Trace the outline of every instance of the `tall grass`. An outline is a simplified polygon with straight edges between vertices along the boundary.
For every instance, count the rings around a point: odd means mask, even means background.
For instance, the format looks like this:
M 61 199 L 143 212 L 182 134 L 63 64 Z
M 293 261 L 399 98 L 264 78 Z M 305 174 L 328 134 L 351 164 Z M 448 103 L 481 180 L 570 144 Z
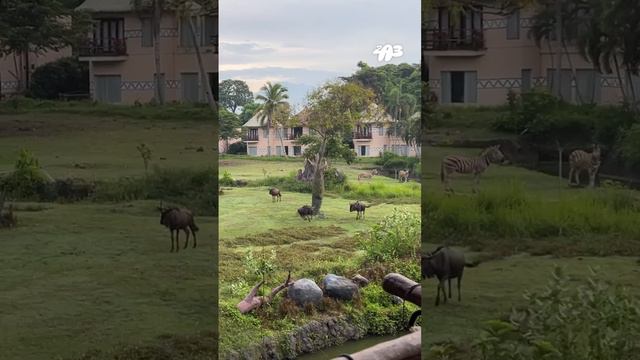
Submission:
M 392 183 L 374 180 L 360 183 L 354 182 L 350 182 L 344 187 L 343 196 L 350 198 L 365 200 L 378 200 L 404 198 L 410 198 L 418 202 L 421 196 L 421 186 L 419 182 L 399 183 Z
M 528 195 L 520 185 L 512 184 L 498 189 L 487 190 L 476 196 L 448 196 L 438 193 L 430 193 L 423 204 L 426 216 L 424 227 L 430 242 L 451 241 L 470 244 L 479 239 L 521 239 L 562 238 L 583 239 L 587 237 L 597 236 L 635 241 L 640 241 L 640 227 L 638 223 L 640 212 L 640 205 L 632 192 L 618 190 L 564 194 L 555 199 L 545 200 Z

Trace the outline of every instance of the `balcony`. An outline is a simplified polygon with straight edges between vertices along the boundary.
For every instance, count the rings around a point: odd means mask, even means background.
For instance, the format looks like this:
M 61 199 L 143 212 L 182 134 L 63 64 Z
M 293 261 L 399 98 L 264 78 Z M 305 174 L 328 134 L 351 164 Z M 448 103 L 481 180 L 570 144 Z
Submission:
M 296 140 L 300 138 L 303 134 L 301 133 L 290 133 L 286 135 L 285 139 L 288 140 Z
M 259 141 L 259 135 L 256 133 L 247 133 L 245 141 L 248 142 L 255 142 Z
M 484 55 L 486 50 L 485 46 L 484 33 L 480 30 L 472 30 L 448 32 L 435 29 L 428 29 L 424 31 L 423 49 L 429 56 L 479 56 Z
M 372 134 L 371 132 L 367 132 L 357 131 L 353 133 L 353 139 L 356 140 L 368 140 L 372 139 Z
M 126 60 L 127 54 L 126 39 L 122 38 L 114 38 L 99 42 L 94 40 L 89 40 L 84 44 L 79 47 L 79 56 L 81 60 L 104 61 L 121 61 Z

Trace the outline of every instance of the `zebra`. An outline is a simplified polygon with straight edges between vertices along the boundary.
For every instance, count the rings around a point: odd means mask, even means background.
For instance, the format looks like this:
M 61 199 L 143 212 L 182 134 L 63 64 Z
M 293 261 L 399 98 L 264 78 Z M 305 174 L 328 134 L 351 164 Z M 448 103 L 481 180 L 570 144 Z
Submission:
M 587 171 L 589 176 L 589 186 L 593 188 L 595 185 L 595 178 L 601 163 L 601 153 L 599 145 L 595 144 L 594 145 L 591 153 L 581 150 L 576 150 L 571 153 L 569 157 L 570 170 L 569 175 L 569 186 L 573 185 L 572 181 L 575 174 L 575 184 L 580 185 L 580 175 L 583 171 Z
M 449 155 L 443 158 L 441 165 L 441 182 L 444 184 L 445 192 L 449 192 L 453 193 L 453 189 L 450 187 L 449 178 L 453 173 L 470 174 L 474 174 L 474 185 L 472 190 L 475 194 L 479 181 L 480 175 L 488 168 L 491 163 L 502 163 L 505 159 L 504 155 L 500 149 L 500 145 L 496 145 L 487 148 L 481 152 L 480 156 L 474 157 L 468 157 L 456 155 Z

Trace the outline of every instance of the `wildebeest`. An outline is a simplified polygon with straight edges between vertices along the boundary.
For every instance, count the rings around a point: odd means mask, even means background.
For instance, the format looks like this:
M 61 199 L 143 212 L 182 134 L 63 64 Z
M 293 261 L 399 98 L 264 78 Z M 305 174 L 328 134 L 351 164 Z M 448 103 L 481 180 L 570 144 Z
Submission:
M 440 291 L 441 289 L 444 297 L 444 303 L 448 302 L 444 284 L 448 280 L 449 292 L 449 298 L 451 298 L 451 279 L 457 278 L 458 296 L 458 301 L 461 301 L 461 295 L 460 290 L 464 267 L 474 267 L 478 263 L 466 263 L 464 255 L 461 251 L 455 250 L 445 246 L 440 246 L 433 252 L 422 256 L 421 261 L 421 273 L 423 280 L 426 276 L 428 278 L 437 277 L 439 281 L 437 288 L 437 294 L 435 304 L 438 307 L 440 298 Z
M 398 180 L 401 182 L 407 182 L 408 180 L 409 174 L 409 170 L 400 170 L 398 173 Z
M 161 213 L 160 224 L 169 228 L 171 235 L 171 252 L 174 252 L 174 229 L 176 234 L 175 236 L 176 252 L 179 252 L 179 231 L 182 230 L 186 233 L 186 238 L 184 248 L 187 249 L 190 231 L 193 233 L 193 248 L 197 248 L 196 232 L 200 229 L 195 225 L 194 217 L 191 211 L 187 209 L 174 207 L 164 208 L 161 203 L 158 209 Z
M 589 176 L 589 187 L 595 187 L 595 179 L 601 163 L 601 153 L 599 145 L 594 144 L 591 153 L 581 150 L 576 150 L 571 153 L 569 157 L 570 168 L 569 177 L 569 186 L 573 184 L 572 179 L 575 173 L 576 186 L 580 184 L 580 175 L 583 171 L 587 171 Z
M 272 201 L 281 201 L 281 193 L 279 189 L 275 188 L 270 188 L 269 191 L 269 193 L 272 197 Z
M 364 219 L 364 216 L 366 208 L 370 207 L 370 205 L 368 206 L 358 201 L 354 202 L 356 203 L 350 203 L 349 211 L 351 212 L 356 211 L 357 213 L 356 219 Z
M 297 210 L 299 212 L 298 213 L 303 220 L 307 220 L 310 222 L 312 218 L 313 214 L 313 208 L 307 205 L 305 205 L 303 206 Z

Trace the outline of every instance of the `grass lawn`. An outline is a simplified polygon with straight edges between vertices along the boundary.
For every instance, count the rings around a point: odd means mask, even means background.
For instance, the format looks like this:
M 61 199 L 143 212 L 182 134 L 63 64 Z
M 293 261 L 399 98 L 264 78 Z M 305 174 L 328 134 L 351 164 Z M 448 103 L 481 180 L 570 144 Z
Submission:
M 277 312 L 278 305 L 270 306 L 266 314 L 240 315 L 234 307 L 245 296 L 253 284 L 248 281 L 244 259 L 248 249 L 258 254 L 275 252 L 276 271 L 269 282 L 267 288 L 274 286 L 285 278 L 289 269 L 295 279 L 309 277 L 319 283 L 324 275 L 331 272 L 347 276 L 359 272 L 367 277 L 369 269 L 362 267 L 355 234 L 361 231 L 365 231 L 391 213 L 394 208 L 401 208 L 417 215 L 420 211 L 418 186 L 415 198 L 408 203 L 389 202 L 382 199 L 366 211 L 365 220 L 355 220 L 356 214 L 348 212 L 350 199 L 340 194 L 330 192 L 325 196 L 322 208 L 326 218 L 314 218 L 311 222 L 303 221 L 296 212 L 300 206 L 311 203 L 311 194 L 283 191 L 281 202 L 272 202 L 266 186 L 235 188 L 223 188 L 225 194 L 220 197 L 220 317 L 220 353 L 244 348 L 257 342 L 264 336 L 276 336 L 290 331 L 295 327 L 324 314 L 309 315 L 301 314 L 276 320 L 268 318 Z M 279 162 L 225 157 L 220 162 L 220 175 L 227 171 L 236 179 L 256 180 L 264 178 L 263 169 L 267 171 L 267 176 L 286 176 L 302 167 L 301 162 L 285 161 Z M 338 163 L 337 167 L 346 173 L 351 182 L 363 168 L 373 166 L 357 164 L 350 166 Z M 417 183 L 401 184 L 390 178 L 378 177 L 372 183 L 382 183 L 388 186 L 410 188 Z
M 513 166 L 491 166 L 480 179 L 480 195 L 471 194 L 472 175 L 456 175 L 451 183 L 457 193 L 448 200 L 442 200 L 443 189 L 439 179 L 440 159 L 449 154 L 476 155 L 482 149 L 466 149 L 427 147 L 423 151 L 426 169 L 423 173 L 427 204 L 437 199 L 440 208 L 460 204 L 458 214 L 464 212 L 474 221 L 485 215 L 498 214 L 506 221 L 510 219 L 508 209 L 495 209 L 491 206 L 508 206 L 510 187 L 516 185 L 534 209 L 521 208 L 515 203 L 514 208 L 520 212 L 513 216 L 523 219 L 522 228 L 535 223 L 536 219 L 545 215 L 563 217 L 568 224 L 579 224 L 601 208 L 610 206 L 584 200 L 601 197 L 619 203 L 619 209 L 611 210 L 607 215 L 622 219 L 620 224 L 629 225 L 627 229 L 615 228 L 595 234 L 585 223 L 585 232 L 536 238 L 492 234 L 490 230 L 473 234 L 461 228 L 449 229 L 462 235 L 442 239 L 426 233 L 423 238 L 423 248 L 431 252 L 439 244 L 474 244 L 473 249 L 463 246 L 468 259 L 484 260 L 478 267 L 465 270 L 462 288 L 463 301 L 458 304 L 454 281 L 454 301 L 444 306 L 434 307 L 436 283 L 433 279 L 424 280 L 425 302 L 423 326 L 423 342 L 429 346 L 439 342 L 452 341 L 465 348 L 479 335 L 485 321 L 502 318 L 509 314 L 511 307 L 525 302 L 522 296 L 525 291 L 542 291 L 550 278 L 554 265 L 563 266 L 574 281 L 590 276 L 589 267 L 600 268 L 602 278 L 613 283 L 628 287 L 637 295 L 640 291 L 634 284 L 640 270 L 638 261 L 640 239 L 627 221 L 637 214 L 639 193 L 613 189 L 568 188 L 566 180 Z M 607 248 L 628 249 L 623 256 L 589 256 L 590 253 L 609 253 Z M 478 216 L 480 201 L 473 200 L 485 194 L 484 213 Z M 527 253 L 532 248 L 551 255 L 533 256 Z M 445 226 L 450 219 L 439 218 L 437 226 Z M 599 231 L 597 217 L 595 215 L 592 226 Z M 471 226 L 469 222 L 462 222 L 457 226 Z M 497 197 L 492 204 L 488 196 Z M 512 253 L 504 258 L 499 253 Z M 461 204 L 468 200 L 467 208 Z M 577 207 L 584 204 L 589 209 Z M 506 252 L 502 247 L 511 249 Z
M 197 247 L 171 254 L 169 231 L 158 223 L 157 200 L 111 203 L 82 202 L 72 203 L 17 203 L 18 228 L 0 231 L 3 247 L 0 259 L 0 344 L 3 359 L 37 359 L 76 358 L 86 352 L 108 351 L 134 345 L 152 346 L 171 337 L 188 337 L 215 331 L 216 301 L 213 257 L 216 250 L 216 218 L 199 216 L 195 219 L 200 228 Z M 159 121 L 126 119 L 121 117 L 48 114 L 37 113 L 0 115 L 0 171 L 10 171 L 21 147 L 31 150 L 39 160 L 41 166 L 55 178 L 76 177 L 100 180 L 143 175 L 145 171 L 135 146 L 144 142 L 153 149 L 153 163 L 163 168 L 208 168 L 213 161 L 212 126 L 206 122 L 165 120 Z M 121 359 L 140 358 L 130 354 Z M 202 153 L 195 150 L 200 146 L 204 147 Z M 212 335 L 207 342 L 214 343 Z

